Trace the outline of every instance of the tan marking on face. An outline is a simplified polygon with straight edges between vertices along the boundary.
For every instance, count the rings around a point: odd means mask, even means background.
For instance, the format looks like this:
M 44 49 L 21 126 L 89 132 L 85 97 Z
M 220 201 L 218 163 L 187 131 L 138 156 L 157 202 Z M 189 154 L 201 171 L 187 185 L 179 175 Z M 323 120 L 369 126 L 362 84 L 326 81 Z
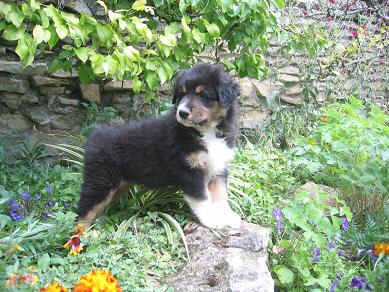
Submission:
M 123 182 L 119 185 L 119 187 L 118 188 L 111 190 L 105 200 L 94 206 L 84 217 L 80 218 L 79 217 L 78 223 L 84 225 L 85 228 L 89 228 L 97 216 L 101 215 L 102 212 L 104 208 L 108 206 L 111 201 L 120 198 L 128 189 L 130 185 L 129 183 Z
M 215 179 L 211 180 L 208 184 L 208 189 L 211 195 L 212 199 L 213 202 L 223 200 L 228 200 L 228 195 L 226 183 L 225 179 L 222 177 L 216 177 Z
M 195 92 L 196 93 L 198 93 L 196 94 L 200 93 L 204 91 L 204 85 L 198 85 L 197 87 L 196 85 Z
M 206 164 L 207 156 L 206 152 L 202 151 L 200 151 L 192 153 L 185 158 L 186 161 L 191 168 L 198 169 L 206 169 L 207 165 Z

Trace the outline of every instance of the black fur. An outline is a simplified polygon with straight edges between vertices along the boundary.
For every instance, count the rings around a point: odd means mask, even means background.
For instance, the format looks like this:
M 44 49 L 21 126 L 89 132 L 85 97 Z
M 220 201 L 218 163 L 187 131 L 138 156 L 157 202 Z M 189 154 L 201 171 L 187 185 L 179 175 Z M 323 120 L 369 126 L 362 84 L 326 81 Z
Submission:
M 189 167 L 184 159 L 190 154 L 202 150 L 206 151 L 200 140 L 201 132 L 191 127 L 186 127 L 176 121 L 176 109 L 166 115 L 138 123 L 126 124 L 115 128 L 103 126 L 95 130 L 89 137 L 85 147 L 85 160 L 84 179 L 77 214 L 82 218 L 95 206 L 104 200 L 108 195 L 110 191 L 118 187 L 124 181 L 133 184 L 142 184 L 150 187 L 175 186 L 180 187 L 187 195 L 203 200 L 205 174 L 202 170 Z M 236 98 L 239 93 L 239 87 L 232 79 L 220 66 L 205 64 L 198 64 L 192 68 L 181 72 L 177 79 L 174 91 L 174 101 L 178 104 L 181 96 L 180 89 L 182 85 L 189 87 L 204 84 L 207 91 L 215 92 L 215 97 L 222 106 L 227 109 L 227 113 L 217 126 L 219 137 L 225 137 L 229 147 L 234 147 L 236 136 Z M 227 169 L 223 175 L 227 174 Z

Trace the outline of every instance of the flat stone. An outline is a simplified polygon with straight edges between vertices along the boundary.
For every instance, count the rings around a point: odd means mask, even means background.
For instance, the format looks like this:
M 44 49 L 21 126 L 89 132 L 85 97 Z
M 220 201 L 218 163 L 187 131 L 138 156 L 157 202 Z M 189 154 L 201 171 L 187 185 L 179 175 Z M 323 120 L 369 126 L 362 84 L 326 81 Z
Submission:
M 4 91 L 18 93 L 24 93 L 29 89 L 30 85 L 28 81 L 27 80 L 10 78 L 11 77 L 0 77 L 0 91 Z
M 242 78 L 238 80 L 240 87 L 241 94 L 240 95 L 240 99 L 249 99 L 256 98 L 256 91 L 254 86 L 252 82 L 249 78 L 245 77 L 247 78 Z
M 240 119 L 240 123 L 239 127 L 241 128 L 248 129 L 261 129 L 266 121 L 270 114 L 271 113 L 267 110 L 258 110 L 254 109 L 242 108 L 241 110 Z
M 64 93 L 66 89 L 65 87 L 49 87 L 41 86 L 43 87 L 38 87 L 39 92 L 44 95 L 60 95 Z
M 34 95 L 28 94 L 24 95 L 22 97 L 23 102 L 27 102 L 30 103 L 35 104 L 39 103 L 39 97 Z
M 61 97 L 58 99 L 61 104 L 66 105 L 78 106 L 80 102 L 79 100 L 66 98 Z
M 117 81 L 111 80 L 113 81 L 110 81 L 103 86 L 103 90 L 108 92 L 115 91 L 121 91 L 128 90 L 132 89 L 132 82 L 129 80 Z
M 5 129 L 18 131 L 22 131 L 30 128 L 31 125 L 28 119 L 23 114 L 17 113 L 14 114 L 10 113 L 0 114 L 0 128 Z
M 53 116 L 50 124 L 54 129 L 63 130 L 69 130 L 74 133 L 79 131 L 84 123 L 85 119 L 85 112 L 80 109 L 74 109 L 73 111 L 65 115 L 61 115 Z
M 247 292 L 252 291 L 267 292 L 274 291 L 274 282 L 268 269 L 267 264 L 267 251 L 270 234 L 269 229 L 261 227 L 257 225 L 248 223 L 243 223 L 241 229 L 229 229 L 223 232 L 221 236 L 216 236 L 212 230 L 196 224 L 192 224 L 189 228 L 184 229 L 189 248 L 191 260 L 188 264 L 175 274 L 166 277 L 161 281 L 168 285 L 178 292 L 183 291 L 193 292 L 202 291 L 217 292 L 222 291 Z
M 7 105 L 7 107 L 15 111 L 16 110 L 21 106 L 22 100 L 22 95 L 17 93 L 4 92 L 0 92 L 0 102 L 1 102 Z
M 270 80 L 259 81 L 255 79 L 251 79 L 252 83 L 254 86 L 256 90 L 256 94 L 261 97 L 266 98 L 270 95 L 271 91 L 271 84 Z
M 300 81 L 299 77 L 292 75 L 284 74 L 280 74 L 279 77 L 279 81 L 283 82 L 284 83 L 290 84 L 297 83 Z
M 93 84 L 86 84 L 88 85 L 80 84 L 80 85 L 82 96 L 84 99 L 95 102 L 99 104 L 101 103 L 101 99 L 100 88 L 99 84 L 95 84 L 91 83 Z
M 299 95 L 294 96 L 286 95 L 281 95 L 280 97 L 281 101 L 294 105 L 300 105 L 302 104 L 304 100 L 303 96 Z
M 24 67 L 22 63 L 14 61 L 0 60 L 0 71 L 6 72 L 14 74 L 27 75 L 43 75 L 48 72 L 48 67 L 46 63 L 32 63 L 31 65 L 27 66 Z
M 63 78 L 78 78 L 78 72 L 74 69 L 72 69 L 72 72 L 65 71 L 62 69 L 59 70 L 55 72 L 50 74 L 50 76 L 54 77 Z
M 53 78 L 42 76 L 36 75 L 38 76 L 32 76 L 31 78 L 35 86 L 45 86 L 49 87 L 68 86 L 73 85 L 74 87 L 74 81 L 62 78 Z
M 47 109 L 47 106 L 30 106 L 26 107 L 23 107 L 22 112 L 23 110 L 24 115 L 39 125 L 40 125 L 44 126 L 49 124 L 51 120 L 51 118 L 50 114 Z
M 303 90 L 302 89 L 299 85 L 297 85 L 290 87 L 286 87 L 285 90 L 285 94 L 288 95 L 294 95 L 301 94 Z
M 285 66 L 281 68 L 277 71 L 282 74 L 286 74 L 290 75 L 299 76 L 301 75 L 300 70 L 297 66 Z

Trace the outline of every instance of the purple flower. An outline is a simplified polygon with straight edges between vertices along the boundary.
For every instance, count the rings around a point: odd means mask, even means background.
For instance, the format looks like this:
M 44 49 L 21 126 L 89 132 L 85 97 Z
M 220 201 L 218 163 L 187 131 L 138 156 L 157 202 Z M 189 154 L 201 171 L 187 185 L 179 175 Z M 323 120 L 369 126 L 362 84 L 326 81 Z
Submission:
M 282 222 L 282 213 L 280 209 L 273 209 L 273 211 L 272 211 L 275 221 L 280 222 Z
M 45 213 L 42 218 L 45 219 L 47 219 L 51 214 L 51 212 L 45 212 Z
M 336 287 L 338 286 L 340 282 L 338 281 L 340 280 L 336 279 L 330 288 L 330 292 L 334 292 Z
M 342 230 L 345 231 L 348 229 L 348 223 L 347 216 L 346 218 L 345 216 L 341 218 L 342 222 Z
M 283 228 L 282 223 L 278 222 L 277 221 L 276 227 L 278 235 L 281 235 L 282 234 L 282 230 Z
M 316 262 L 319 260 L 320 256 L 320 248 L 314 248 L 313 251 L 313 261 Z
M 33 196 L 31 194 L 27 193 L 21 193 L 21 196 L 25 199 L 29 199 Z
M 338 250 L 338 256 L 341 257 L 343 256 L 343 251 L 342 250 Z
M 41 199 L 41 195 L 39 194 L 35 194 L 34 198 L 38 200 Z
M 51 200 L 47 202 L 46 201 L 46 205 L 50 207 L 53 207 L 55 205 L 55 201 Z
M 64 208 L 67 209 L 69 208 L 69 204 L 68 203 L 64 203 Z
M 328 251 L 330 251 L 334 248 L 335 244 L 335 241 L 331 241 L 330 243 L 329 241 L 328 247 Z
M 23 206 L 16 204 L 15 204 L 9 213 L 12 219 L 15 221 L 22 219 L 25 215 L 25 211 Z
M 373 263 L 375 263 L 376 262 L 378 258 L 377 257 L 374 253 L 374 247 L 372 244 L 370 245 L 366 248 L 366 251 L 370 258 Z
M 363 278 L 359 279 L 358 277 L 353 277 L 351 283 L 351 287 L 359 287 L 357 288 L 362 289 L 363 283 L 364 285 L 364 280 Z
M 50 185 L 49 184 L 45 190 L 45 192 L 51 194 L 52 193 L 52 189 Z

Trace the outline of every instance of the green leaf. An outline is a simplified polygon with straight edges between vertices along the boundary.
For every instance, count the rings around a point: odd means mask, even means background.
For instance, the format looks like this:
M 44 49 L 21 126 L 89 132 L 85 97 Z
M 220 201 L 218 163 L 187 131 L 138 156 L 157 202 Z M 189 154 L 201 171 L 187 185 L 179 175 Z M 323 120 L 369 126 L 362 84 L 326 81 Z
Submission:
M 278 9 L 282 9 L 285 8 L 285 4 L 284 0 L 272 0 L 272 2 Z
M 140 61 L 140 57 L 139 52 L 138 50 L 131 46 L 128 46 L 123 48 L 123 52 L 127 58 L 128 58 L 132 61 Z
M 87 84 L 91 82 L 91 81 L 95 79 L 95 75 L 89 65 L 82 64 L 77 67 L 79 78 L 82 84 Z
M 50 263 L 50 257 L 48 253 L 46 253 L 39 257 L 38 264 L 38 271 L 43 272 L 47 271 L 48 268 Z
M 155 87 L 157 83 L 158 78 L 156 73 L 154 72 L 148 72 L 146 76 L 146 81 L 150 89 L 156 88 Z
M 146 10 L 145 3 L 146 5 L 146 0 L 138 0 L 133 3 L 132 8 L 133 9 L 137 11 L 144 11 Z
M 21 11 L 15 6 L 13 6 L 11 10 L 12 11 L 5 15 L 5 19 L 9 22 L 13 23 L 16 27 L 21 27 L 19 26 L 23 23 L 24 17 Z
M 60 60 L 56 59 L 50 64 L 49 71 L 51 73 L 53 73 L 61 69 L 62 67 L 62 62 Z
M 165 45 L 166 46 L 171 47 L 175 47 L 177 45 L 177 41 L 175 36 L 170 34 L 171 35 L 161 35 L 160 38 L 161 43 Z
M 140 35 L 141 34 L 145 39 L 146 43 L 150 43 L 152 40 L 152 33 L 149 28 L 148 28 L 146 24 L 139 22 L 135 24 L 136 29 Z
M 277 273 L 278 278 L 282 284 L 288 284 L 293 282 L 294 275 L 292 271 L 286 267 L 284 266 L 276 266 L 275 269 L 276 275 Z
M 33 37 L 37 44 L 39 44 L 48 38 L 46 36 L 45 34 L 45 31 L 42 26 L 38 25 L 36 25 L 33 30 Z M 48 40 L 49 38 L 50 40 L 50 33 L 48 30 L 49 36 Z
M 200 43 L 198 44 L 204 43 L 206 42 L 206 38 L 205 34 L 201 32 L 196 28 L 195 27 L 192 31 L 192 35 L 194 40 L 198 43 Z
M 69 32 L 67 27 L 66 26 L 61 24 L 57 24 L 55 28 L 58 36 L 61 39 L 63 39 L 68 35 L 68 31 Z
M 3 38 L 10 41 L 18 40 L 23 38 L 24 36 L 25 31 L 23 27 L 18 28 L 11 24 L 6 27 L 3 32 Z
M 21 38 L 18 42 L 18 44 L 15 50 L 16 54 L 17 53 L 21 60 L 25 58 L 29 53 L 29 50 L 28 45 L 26 39 L 27 38 Z
M 132 81 L 132 83 L 133 89 L 136 94 L 139 94 L 141 90 L 142 86 L 142 81 L 139 80 L 138 77 L 134 77 Z
M 74 48 L 74 50 L 78 58 L 84 63 L 88 60 L 88 56 L 89 48 L 83 47 L 79 47 L 81 48 Z
M 206 24 L 206 28 L 209 33 L 211 37 L 215 38 L 219 37 L 220 33 L 219 27 L 215 24 L 214 23 L 210 24 Z
M 105 44 L 106 44 L 112 41 L 113 34 L 111 30 L 108 26 L 99 24 L 96 25 L 96 29 L 99 39 Z
M 48 29 L 48 30 L 50 33 L 50 39 L 46 42 L 49 44 L 50 48 L 52 48 L 56 45 L 59 40 L 59 38 L 53 25 L 50 25 Z

